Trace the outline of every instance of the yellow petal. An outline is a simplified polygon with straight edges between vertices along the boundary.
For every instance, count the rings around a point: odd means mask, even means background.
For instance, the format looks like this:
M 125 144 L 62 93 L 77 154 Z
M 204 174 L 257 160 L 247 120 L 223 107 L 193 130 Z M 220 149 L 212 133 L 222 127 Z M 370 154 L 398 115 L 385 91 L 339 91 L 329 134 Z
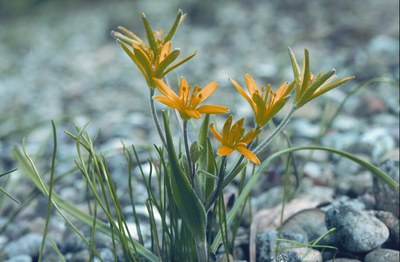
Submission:
M 221 142 L 222 144 L 223 140 L 223 139 L 217 131 L 215 130 L 214 125 L 212 122 L 210 125 L 210 130 L 217 140 Z
M 228 138 L 229 134 L 231 130 L 232 120 L 232 116 L 231 114 L 225 122 L 222 130 L 222 136 L 224 139 Z
M 246 93 L 242 88 L 235 80 L 231 79 L 230 79 L 233 84 L 238 91 L 247 101 L 251 106 L 253 109 L 254 111 L 254 102 L 252 100 Z
M 167 86 L 163 80 L 155 78 L 153 78 L 153 80 L 156 86 L 160 92 L 170 99 L 175 101 L 179 101 L 180 100 L 179 98 L 173 90 L 168 86 Z
M 245 75 L 245 79 L 247 87 L 247 88 L 251 96 L 255 93 L 258 92 L 260 92 L 258 87 L 251 75 L 247 74 Z
M 168 43 L 164 44 L 161 50 L 161 52 L 159 56 L 159 61 L 157 62 L 161 63 L 165 58 L 166 57 L 167 57 L 170 52 L 171 48 L 171 42 L 166 42 Z
M 246 148 L 244 147 L 236 147 L 238 148 L 234 148 L 238 151 L 244 156 L 249 159 L 249 160 L 255 164 L 259 164 L 261 163 L 257 156 L 252 152 Z
M 261 130 L 259 129 L 257 130 L 251 129 L 245 136 L 241 141 L 247 145 L 248 144 L 252 141 L 260 134 Z
M 199 107 L 196 109 L 199 113 L 204 114 L 224 114 L 229 112 L 229 110 L 228 108 L 224 106 L 216 105 L 208 104 L 210 105 L 203 105 Z
M 186 78 L 182 77 L 181 76 L 180 85 L 180 97 L 183 98 L 185 105 L 189 99 L 190 95 L 190 87 L 187 82 Z
M 200 97 L 199 102 L 200 103 L 202 102 L 210 96 L 216 89 L 218 84 L 214 81 L 203 87 L 205 88 L 201 90 L 198 95 Z
M 162 103 L 175 109 L 180 110 L 181 108 L 180 104 L 176 101 L 164 96 L 154 96 L 153 98 L 158 101 Z
M 227 146 L 223 145 L 217 149 L 217 153 L 220 155 L 225 156 L 231 154 L 233 151 L 233 149 Z
M 201 114 L 195 110 L 191 109 L 183 109 L 185 110 L 181 110 L 192 118 L 196 118 L 197 119 L 201 118 Z

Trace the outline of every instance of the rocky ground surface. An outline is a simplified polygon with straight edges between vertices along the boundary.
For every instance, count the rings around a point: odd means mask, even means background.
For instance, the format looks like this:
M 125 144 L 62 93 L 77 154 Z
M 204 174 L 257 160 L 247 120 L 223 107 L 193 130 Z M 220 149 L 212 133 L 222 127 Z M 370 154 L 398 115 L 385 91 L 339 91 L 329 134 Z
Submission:
M 128 196 L 123 156 L 118 154 L 122 139 L 125 144 L 147 145 L 160 142 L 149 118 L 148 89 L 135 67 L 110 36 L 110 31 L 122 24 L 144 36 L 139 14 L 143 10 L 156 28 L 169 26 L 179 7 L 189 15 L 175 37 L 175 46 L 182 48 L 184 55 L 198 49 L 197 57 L 171 75 L 170 82 L 182 74 L 192 83 L 203 85 L 215 80 L 220 84 L 213 100 L 229 106 L 233 114 L 251 119 L 251 111 L 245 100 L 238 95 L 229 80 L 230 76 L 242 84 L 244 74 L 251 73 L 258 83 L 271 83 L 274 89 L 283 81 L 293 80 L 286 47 L 291 47 L 300 59 L 304 48 L 309 48 L 311 56 L 311 69 L 326 71 L 334 67 L 340 77 L 355 75 L 357 79 L 333 91 L 297 112 L 287 130 L 293 145 L 309 145 L 319 135 L 321 122 L 334 112 L 350 92 L 367 81 L 371 82 L 348 99 L 330 128 L 318 142 L 323 145 L 345 150 L 375 164 L 398 181 L 399 167 L 399 1 L 346 0 L 332 1 L 160 1 L 14 1 L 0 1 L 0 156 L 0 173 L 17 167 L 12 152 L 15 145 L 20 146 L 24 137 L 27 150 L 43 172 L 48 171 L 51 148 L 51 120 L 55 120 L 58 128 L 60 173 L 71 167 L 76 156 L 74 141 L 62 132 L 86 125 L 89 133 L 97 138 L 98 150 L 108 153 L 115 182 L 123 197 Z M 244 221 L 238 246 L 234 253 L 236 260 L 246 260 L 257 257 L 259 261 L 320 261 L 393 261 L 399 260 L 399 222 L 398 193 L 390 190 L 368 171 L 346 159 L 322 152 L 312 154 L 300 152 L 296 162 L 303 177 L 294 197 L 286 206 L 285 215 L 288 219 L 283 226 L 283 236 L 298 242 L 312 241 L 333 226 L 339 229 L 317 243 L 336 248 L 294 249 L 278 254 L 271 252 L 279 245 L 276 241 L 283 187 L 280 168 L 268 170 L 256 187 L 251 200 L 254 214 L 253 221 Z M 45 222 L 46 199 L 40 196 L 29 200 L 34 187 L 20 170 L 0 179 L 0 186 L 21 201 L 20 206 L 2 196 L 0 200 L 0 261 L 36 261 Z M 51 218 L 49 236 L 56 242 L 68 261 L 87 261 L 89 252 L 59 216 Z M 56 192 L 78 206 L 85 208 L 84 184 L 78 174 L 68 174 L 55 188 Z M 113 261 L 110 240 L 99 236 L 97 248 L 105 261 Z M 146 196 L 144 186 L 137 182 L 136 201 L 142 208 Z M 268 152 L 276 150 L 283 144 L 275 143 Z M 89 230 L 82 226 L 83 234 L 90 234 Z M 17 210 L 26 203 L 21 212 Z

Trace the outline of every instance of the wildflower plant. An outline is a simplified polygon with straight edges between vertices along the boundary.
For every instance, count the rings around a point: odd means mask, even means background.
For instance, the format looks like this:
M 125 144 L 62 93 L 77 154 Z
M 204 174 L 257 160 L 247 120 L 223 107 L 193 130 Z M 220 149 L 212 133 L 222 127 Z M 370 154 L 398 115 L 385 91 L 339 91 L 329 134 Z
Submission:
M 289 48 L 289 58 L 292 64 L 294 79 L 283 83 L 276 90 L 269 85 L 259 87 L 251 75 L 244 76 L 247 91 L 237 82 L 231 78 L 233 86 L 224 88 L 236 89 L 252 109 L 255 124 L 254 128 L 247 128 L 246 123 L 250 119 L 232 115 L 226 105 L 205 104 L 206 100 L 215 94 L 218 84 L 210 79 L 208 84 L 190 85 L 185 76 L 180 78 L 178 94 L 173 90 L 167 79 L 168 74 L 194 57 L 196 52 L 178 61 L 181 50 L 172 48 L 173 38 L 185 16 L 181 10 L 165 36 L 162 29 L 154 32 L 146 16 L 141 14 L 146 33 L 146 42 L 124 27 L 120 27 L 111 33 L 123 50 L 131 59 L 143 76 L 149 88 L 151 114 L 161 141 L 161 145 L 154 145 L 155 156 L 149 157 L 150 171 L 146 172 L 142 167 L 135 146 L 123 146 L 128 165 L 127 177 L 134 219 L 138 236 L 134 237 L 128 225 L 104 155 L 96 152 L 90 136 L 81 128 L 77 128 L 76 133 L 66 132 L 76 143 L 77 152 L 76 169 L 82 173 L 95 202 L 90 205 L 92 211 L 87 215 L 52 191 L 52 182 L 47 186 L 26 150 L 16 150 L 15 155 L 23 170 L 28 173 L 34 183 L 49 199 L 61 215 L 65 211 L 89 225 L 93 230 L 89 241 L 82 235 L 69 219 L 65 219 L 90 247 L 92 257 L 100 257 L 93 243 L 95 230 L 110 235 L 114 248 L 114 259 L 118 259 L 117 250 L 119 245 L 128 261 L 209 261 L 222 244 L 228 256 L 234 246 L 234 237 L 230 237 L 229 230 L 237 227 L 237 221 L 252 189 L 264 170 L 273 159 L 299 150 L 323 150 L 342 155 L 362 165 L 378 175 L 393 187 L 399 186 L 393 180 L 373 165 L 340 150 L 316 146 L 286 148 L 272 154 L 265 159 L 260 157 L 270 143 L 286 126 L 296 110 L 323 94 L 353 79 L 352 75 L 335 81 L 335 70 L 313 75 L 310 70 L 309 53 L 305 50 L 302 69 L 298 64 L 293 51 Z M 145 203 L 152 237 L 148 240 L 144 238 L 134 203 L 134 188 L 131 181 L 134 161 L 137 163 L 147 189 L 148 198 Z M 223 190 L 240 175 L 241 187 L 232 209 L 227 210 L 223 199 Z M 268 124 L 286 104 L 292 107 L 277 127 L 262 140 L 260 134 L 266 132 Z M 221 130 L 211 116 L 216 114 L 226 116 Z M 158 118 L 158 112 L 155 101 L 169 107 L 162 111 L 162 122 Z M 53 178 L 56 149 L 53 156 L 51 172 Z M 173 111 L 178 112 L 178 119 L 169 117 Z M 106 221 L 97 217 L 101 210 L 104 214 Z M 156 177 L 157 185 L 152 185 L 152 178 Z M 182 129 L 182 135 L 172 135 Z M 161 222 L 157 224 L 156 215 L 160 217 Z M 239 158 L 234 157 L 233 152 L 238 152 Z M 190 141 L 189 137 L 196 137 L 196 141 Z M 181 129 L 174 128 L 176 124 L 181 125 Z M 55 148 L 58 142 L 54 139 Z

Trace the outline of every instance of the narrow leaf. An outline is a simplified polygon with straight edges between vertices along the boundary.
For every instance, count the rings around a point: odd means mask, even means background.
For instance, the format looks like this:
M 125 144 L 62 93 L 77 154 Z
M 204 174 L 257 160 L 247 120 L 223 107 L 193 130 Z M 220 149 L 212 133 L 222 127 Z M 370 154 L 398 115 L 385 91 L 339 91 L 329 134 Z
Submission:
M 176 49 L 171 52 L 171 53 L 167 55 L 157 67 L 156 71 L 155 72 L 155 77 L 157 78 L 161 78 L 165 69 L 172 63 L 177 59 L 181 52 L 181 50 L 177 49 Z
M 175 203 L 178 208 L 183 221 L 190 231 L 197 244 L 203 242 L 206 238 L 206 212 L 202 203 L 191 186 L 187 177 L 183 172 L 181 168 L 175 151 L 170 129 L 169 126 L 169 120 L 165 111 L 163 113 L 163 118 L 165 126 L 165 131 L 167 142 L 167 149 L 170 166 L 173 175 L 169 178 L 171 182 L 173 198 Z
M 156 41 L 153 34 L 153 31 L 149 22 L 145 14 L 143 12 L 142 15 L 142 19 L 145 27 L 146 33 L 146 34 L 150 47 L 154 53 L 154 57 L 157 57 L 158 55 L 158 53 Z
M 197 51 L 194 52 L 190 55 L 173 65 L 166 70 L 162 75 L 162 77 L 163 77 L 171 71 L 188 61 L 196 55 Z
M 163 43 L 165 43 L 171 40 L 176 32 L 176 31 L 179 26 L 183 21 L 186 15 L 186 14 L 183 13 L 182 10 L 179 10 L 176 18 L 173 25 L 172 26 L 169 31 L 166 35 L 163 41 Z

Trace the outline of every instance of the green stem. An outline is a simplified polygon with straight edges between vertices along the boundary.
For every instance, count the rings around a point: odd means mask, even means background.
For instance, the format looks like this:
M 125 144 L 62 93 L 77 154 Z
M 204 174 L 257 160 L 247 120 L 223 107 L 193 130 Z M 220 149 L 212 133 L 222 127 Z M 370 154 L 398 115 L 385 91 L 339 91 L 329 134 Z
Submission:
M 207 262 L 208 260 L 208 252 L 207 243 L 205 239 L 204 241 L 198 242 L 196 240 L 196 249 L 198 260 L 200 262 Z
M 160 125 L 159 118 L 158 120 L 157 113 L 155 107 L 155 105 L 153 97 L 155 90 L 154 88 L 150 88 L 150 101 L 151 113 L 154 123 L 164 146 L 165 148 L 166 146 L 166 141 Z
M 184 120 L 183 123 L 183 127 L 184 143 L 186 155 L 188 167 L 190 175 L 190 182 L 193 188 L 194 184 L 194 174 L 192 168 L 192 163 L 190 155 L 189 145 L 188 136 L 188 129 L 187 131 L 188 120 Z
M 225 156 L 223 156 L 219 172 L 217 186 L 215 190 L 213 191 L 206 204 L 205 207 L 206 213 L 210 209 L 217 199 L 221 192 L 223 188 L 223 184 L 225 172 L 225 166 L 227 157 Z
M 292 116 L 297 109 L 296 107 L 292 107 L 290 111 L 286 116 L 271 134 L 262 142 L 256 147 L 253 151 L 256 155 L 263 151 L 267 145 L 269 145 L 275 136 L 278 134 L 285 128 L 289 121 Z

